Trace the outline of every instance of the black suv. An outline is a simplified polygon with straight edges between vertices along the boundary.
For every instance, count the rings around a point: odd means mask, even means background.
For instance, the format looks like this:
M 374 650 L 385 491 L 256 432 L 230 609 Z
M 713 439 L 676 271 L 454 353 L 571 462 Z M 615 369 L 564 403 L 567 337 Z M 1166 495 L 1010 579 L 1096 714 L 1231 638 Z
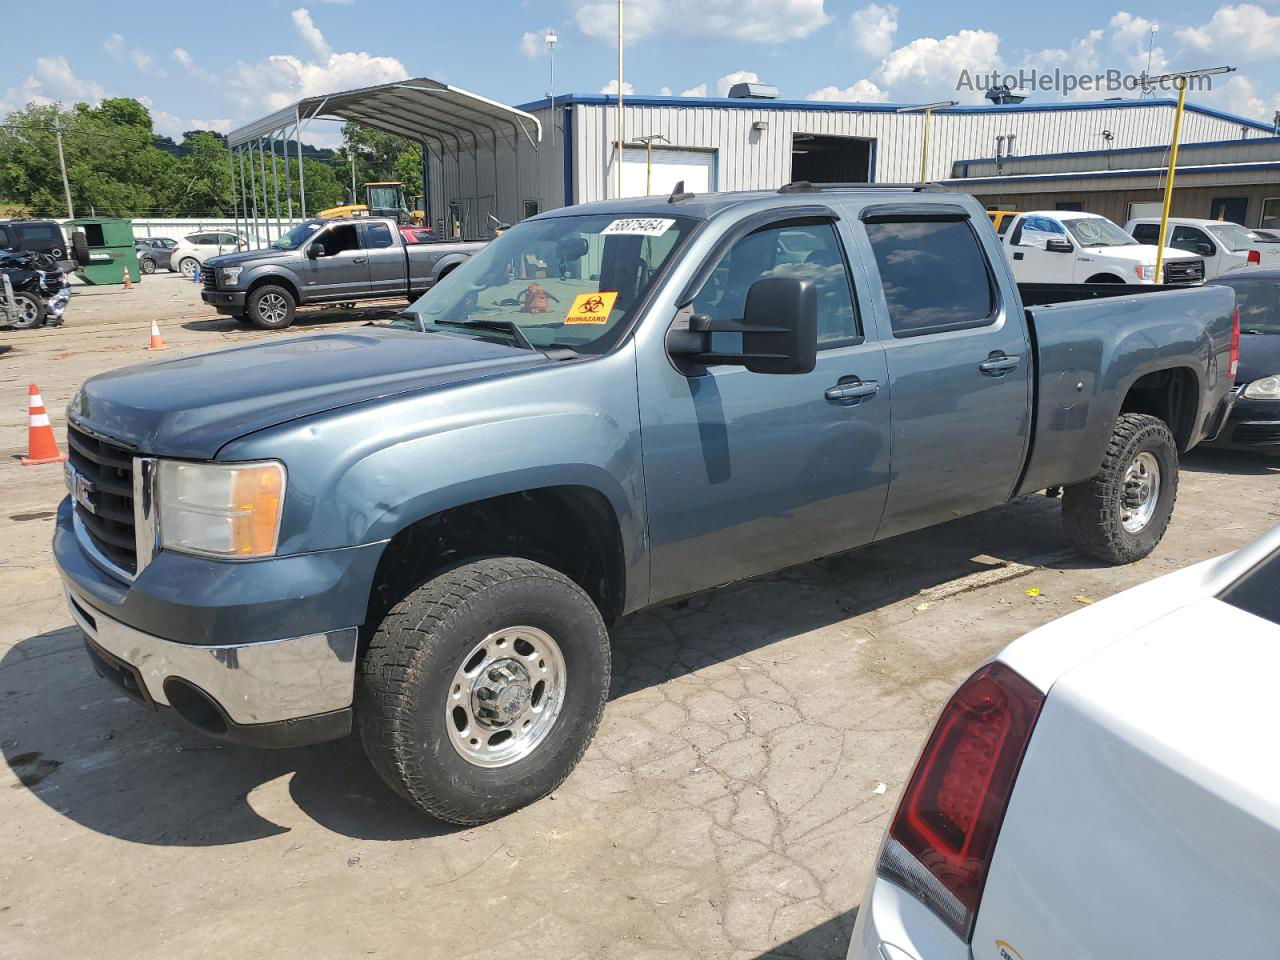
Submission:
M 50 220 L 0 220 L 0 249 L 10 249 L 47 254 L 53 258 L 64 272 L 73 272 L 79 264 L 89 263 L 88 248 L 83 234 L 75 234 L 69 247 L 58 224 Z

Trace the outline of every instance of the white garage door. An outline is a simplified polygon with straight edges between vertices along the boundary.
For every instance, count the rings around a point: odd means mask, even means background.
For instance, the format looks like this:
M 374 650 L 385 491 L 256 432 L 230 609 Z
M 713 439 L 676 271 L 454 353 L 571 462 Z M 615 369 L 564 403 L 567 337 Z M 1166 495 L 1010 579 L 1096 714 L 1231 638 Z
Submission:
M 715 191 L 714 176 L 715 152 L 658 148 L 652 150 L 652 170 L 648 179 L 650 188 L 646 189 L 647 171 L 646 149 L 640 148 L 628 148 L 624 150 L 623 176 L 623 196 L 669 195 L 677 183 L 683 181 L 687 191 L 697 194 Z

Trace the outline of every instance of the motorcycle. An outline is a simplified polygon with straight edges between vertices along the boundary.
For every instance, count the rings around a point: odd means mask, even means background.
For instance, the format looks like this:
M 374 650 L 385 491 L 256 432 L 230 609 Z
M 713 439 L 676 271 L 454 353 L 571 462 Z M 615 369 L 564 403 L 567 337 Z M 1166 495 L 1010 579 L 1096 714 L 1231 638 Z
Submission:
M 63 323 L 66 307 L 71 296 L 69 279 L 48 254 L 23 251 L 0 251 L 0 325 L 21 329 L 29 329 L 41 325 L 58 326 Z

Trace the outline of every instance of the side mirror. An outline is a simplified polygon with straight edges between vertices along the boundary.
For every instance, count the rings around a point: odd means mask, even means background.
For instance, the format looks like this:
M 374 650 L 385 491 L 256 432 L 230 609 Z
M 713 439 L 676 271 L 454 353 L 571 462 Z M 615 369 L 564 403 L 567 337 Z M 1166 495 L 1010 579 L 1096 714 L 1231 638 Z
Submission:
M 1051 238 L 1046 241 L 1045 249 L 1047 252 L 1062 253 L 1070 253 L 1074 252 L 1074 248 L 1071 242 L 1066 239 L 1061 239 Z
M 810 372 L 816 367 L 818 290 L 812 280 L 789 277 L 772 277 L 756 281 L 748 290 L 742 322 L 713 320 L 701 315 L 690 316 L 687 328 L 670 330 L 666 340 L 671 356 L 704 366 L 739 365 L 752 372 L 768 374 L 801 374 Z M 710 347 L 713 333 L 738 333 L 742 335 L 742 353 L 717 352 Z
M 1195 245 L 1195 249 L 1197 253 L 1203 256 L 1212 256 L 1215 252 L 1215 248 L 1211 243 L 1205 242 L 1200 242 Z
M 325 256 L 325 252 L 324 245 L 319 242 L 314 242 L 308 246 L 306 255 L 310 260 L 315 260 L 321 257 Z

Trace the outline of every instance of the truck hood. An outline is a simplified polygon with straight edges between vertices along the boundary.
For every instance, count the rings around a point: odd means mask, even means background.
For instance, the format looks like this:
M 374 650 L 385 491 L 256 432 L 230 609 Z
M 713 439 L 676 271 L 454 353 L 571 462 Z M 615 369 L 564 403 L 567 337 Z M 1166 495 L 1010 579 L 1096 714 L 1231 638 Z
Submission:
M 1280 334 L 1252 334 L 1241 336 L 1240 363 L 1236 379 L 1238 383 L 1244 383 L 1280 374 Z
M 1081 253 L 1121 261 L 1154 266 L 1157 258 L 1157 248 L 1151 245 L 1136 244 L 1134 245 L 1080 247 Z M 1185 251 L 1165 247 L 1164 260 L 1179 260 L 1196 259 Z
M 280 259 L 292 259 L 299 255 L 297 251 L 288 251 L 271 248 L 266 248 L 255 250 L 223 254 L 209 258 L 205 262 L 206 266 L 215 267 L 243 265 L 243 266 Z
M 119 369 L 87 380 L 69 404 L 68 419 L 78 427 L 149 454 L 206 460 L 233 439 L 274 425 L 356 403 L 552 364 L 543 354 L 460 335 L 425 333 L 381 327 L 365 327 L 357 330 L 270 340 L 232 349 Z

